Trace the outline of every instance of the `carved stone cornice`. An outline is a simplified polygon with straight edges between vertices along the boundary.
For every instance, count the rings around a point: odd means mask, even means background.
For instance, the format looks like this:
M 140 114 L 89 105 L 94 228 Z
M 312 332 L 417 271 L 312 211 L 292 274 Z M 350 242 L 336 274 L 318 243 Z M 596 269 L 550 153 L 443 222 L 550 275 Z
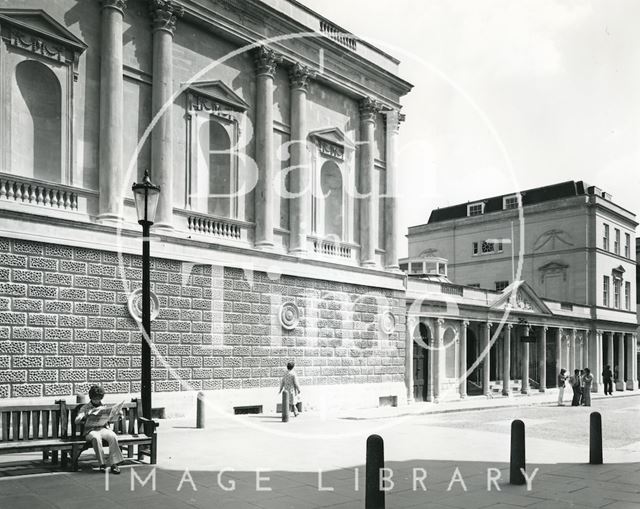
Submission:
M 309 80 L 315 78 L 316 72 L 312 70 L 308 67 L 299 63 L 295 63 L 289 70 L 290 85 L 292 89 L 298 89 L 306 92 L 308 86 Z
M 436 321 L 437 324 L 441 327 L 445 324 L 445 320 L 441 318 L 438 318 Z
M 167 31 L 173 36 L 175 32 L 177 20 L 178 18 L 182 17 L 184 10 L 182 6 L 174 2 L 174 0 L 149 0 L 149 7 L 152 19 L 152 23 L 153 31 Z
M 470 326 L 470 321 L 468 320 L 464 320 L 463 319 L 462 324 L 464 328 L 468 328 L 469 324 Z
M 101 5 L 102 9 L 112 8 L 118 11 L 123 14 L 127 6 L 127 0 L 100 0 Z
M 382 107 L 381 103 L 370 97 L 366 97 L 361 99 L 359 103 L 360 120 L 363 122 L 370 122 L 375 124 L 376 120 L 377 114 L 381 111 Z
M 277 66 L 283 60 L 282 56 L 266 46 L 262 46 L 256 49 L 254 56 L 256 68 L 256 73 L 258 76 L 263 75 L 274 78 Z

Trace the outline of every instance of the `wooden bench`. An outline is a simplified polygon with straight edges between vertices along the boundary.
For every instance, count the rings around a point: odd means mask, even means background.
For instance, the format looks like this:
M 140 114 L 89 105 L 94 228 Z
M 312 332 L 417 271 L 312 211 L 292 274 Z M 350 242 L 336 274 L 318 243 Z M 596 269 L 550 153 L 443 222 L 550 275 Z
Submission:
M 0 454 L 42 451 L 44 461 L 51 455 L 52 463 L 58 463 L 58 451 L 61 455 L 61 467 L 66 468 L 69 462 L 69 453 L 71 460 L 71 468 L 77 471 L 79 455 L 91 445 L 84 439 L 82 427 L 75 425 L 75 418 L 82 404 L 68 406 L 65 401 L 59 401 L 52 405 L 0 406 Z M 157 457 L 157 422 L 142 417 L 142 409 L 141 400 L 133 400 L 123 406 L 123 418 L 111 426 L 117 435 L 121 448 L 126 449 L 128 458 L 132 458 L 136 446 L 138 461 L 148 456 L 151 464 L 155 464 Z

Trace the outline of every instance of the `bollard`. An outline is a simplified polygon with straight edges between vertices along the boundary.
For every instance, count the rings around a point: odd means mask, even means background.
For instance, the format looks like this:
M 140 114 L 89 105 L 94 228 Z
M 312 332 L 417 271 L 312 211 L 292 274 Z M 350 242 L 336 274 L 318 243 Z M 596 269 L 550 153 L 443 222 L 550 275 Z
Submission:
M 380 488 L 380 469 L 384 467 L 384 446 L 383 439 L 378 435 L 373 434 L 368 437 L 366 445 L 366 480 L 365 509 L 385 509 L 385 493 Z
M 198 392 L 197 397 L 197 402 L 196 429 L 205 429 L 205 404 L 204 400 L 205 396 L 203 392 Z
M 282 392 L 282 422 L 288 422 L 289 420 L 289 394 L 286 390 Z
M 89 399 L 88 400 L 88 395 L 84 394 L 80 394 L 76 395 L 77 404 L 84 404 L 88 403 Z
M 590 415 L 590 438 L 589 443 L 590 447 L 589 456 L 589 463 L 593 465 L 598 465 L 603 464 L 602 435 L 602 423 L 601 414 L 598 412 L 592 412 Z
M 513 420 L 511 427 L 511 441 L 510 464 L 510 484 L 515 485 L 521 485 L 525 484 L 525 479 L 521 469 L 526 470 L 525 447 L 525 427 L 523 421 L 519 420 Z

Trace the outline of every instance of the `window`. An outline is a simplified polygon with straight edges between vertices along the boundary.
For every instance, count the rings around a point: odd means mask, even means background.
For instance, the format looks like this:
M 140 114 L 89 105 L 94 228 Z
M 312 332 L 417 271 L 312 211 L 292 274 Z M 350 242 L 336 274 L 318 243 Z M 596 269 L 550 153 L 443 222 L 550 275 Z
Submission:
M 609 305 L 609 293 L 610 289 L 609 288 L 610 280 L 609 276 L 603 276 L 603 305 L 606 307 L 610 306 Z
M 342 239 L 343 229 L 343 190 L 342 175 L 339 167 L 334 161 L 328 160 L 322 165 L 320 175 L 322 198 L 324 206 L 324 226 L 323 231 L 324 235 L 338 240 Z
M 618 255 L 620 254 L 620 230 L 616 228 L 615 230 L 614 228 L 615 233 L 614 244 L 614 253 Z
M 470 283 L 472 284 L 467 284 L 468 287 L 476 288 L 480 288 L 480 284 L 476 283 Z
M 481 246 L 482 252 L 482 254 L 492 253 L 495 252 L 495 244 L 492 242 L 487 241 L 483 241 Z
M 497 281 L 495 284 L 496 291 L 502 292 L 500 291 L 502 291 L 509 286 L 509 281 Z
M 605 224 L 604 223 L 603 243 L 603 249 L 607 251 L 609 250 L 609 225 Z
M 445 275 L 446 275 L 446 264 L 442 263 L 438 263 L 438 274 Z
M 630 258 L 630 234 L 626 233 L 625 234 L 625 240 L 624 255 L 626 258 Z
M 478 242 L 473 242 L 473 255 L 477 255 L 478 253 Z
M 626 310 L 630 310 L 631 306 L 631 284 L 628 280 L 626 283 L 625 281 L 625 308 Z
M 399 270 L 405 272 L 409 271 L 408 270 L 408 264 L 406 263 L 403 263 L 399 264 Z
M 620 293 L 621 281 L 618 279 L 614 279 L 614 308 L 619 309 L 620 307 Z
M 512 196 L 504 197 L 503 200 L 503 209 L 507 210 L 508 209 L 514 209 L 518 208 L 518 198 L 517 194 Z
M 472 249 L 473 255 L 479 255 L 491 254 L 503 251 L 503 242 L 500 240 L 489 239 L 483 241 L 479 243 L 474 241 L 472 244 Z
M 468 204 L 467 209 L 467 215 L 470 216 L 482 215 L 484 212 L 484 202 L 475 202 L 477 203 Z

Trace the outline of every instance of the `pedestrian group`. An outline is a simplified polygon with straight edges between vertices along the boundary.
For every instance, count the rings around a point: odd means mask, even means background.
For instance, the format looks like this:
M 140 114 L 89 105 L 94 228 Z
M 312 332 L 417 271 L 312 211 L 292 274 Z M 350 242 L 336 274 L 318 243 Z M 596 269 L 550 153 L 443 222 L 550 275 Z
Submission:
M 575 369 L 572 377 L 568 374 L 566 369 L 562 368 L 558 376 L 558 385 L 559 389 L 558 402 L 558 406 L 564 406 L 564 391 L 567 380 L 572 390 L 572 399 L 571 406 L 591 406 L 591 389 L 594 379 L 589 368 L 579 369 Z M 612 386 L 613 374 L 609 365 L 607 365 L 602 373 L 605 395 L 612 395 Z

